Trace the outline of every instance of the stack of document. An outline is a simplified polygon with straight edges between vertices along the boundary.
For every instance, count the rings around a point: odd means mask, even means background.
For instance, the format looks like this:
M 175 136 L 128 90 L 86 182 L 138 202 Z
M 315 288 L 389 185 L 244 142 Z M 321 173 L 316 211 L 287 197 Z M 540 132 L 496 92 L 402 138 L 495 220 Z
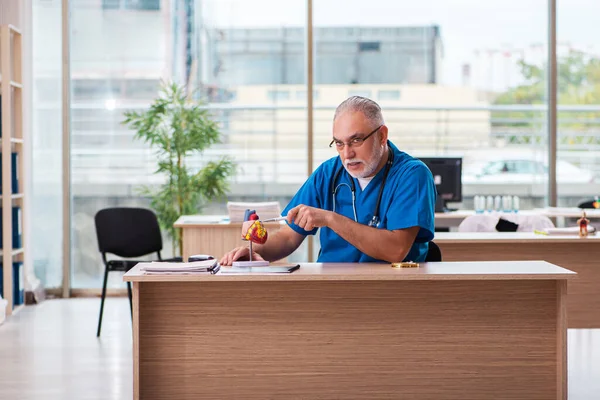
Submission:
M 230 222 L 244 222 L 244 214 L 246 209 L 255 210 L 260 219 L 263 220 L 271 218 L 275 218 L 281 216 L 281 211 L 279 202 L 228 202 L 227 206 Z
M 564 228 L 547 228 L 541 231 L 544 233 L 550 235 L 579 235 L 579 227 L 566 227 Z M 593 235 L 594 235 L 596 231 L 595 227 L 591 226 L 588 226 L 588 234 Z
M 147 274 L 193 274 L 204 273 L 215 274 L 219 269 L 218 260 L 214 259 L 209 260 L 185 263 L 181 262 L 156 262 L 140 264 L 140 270 Z

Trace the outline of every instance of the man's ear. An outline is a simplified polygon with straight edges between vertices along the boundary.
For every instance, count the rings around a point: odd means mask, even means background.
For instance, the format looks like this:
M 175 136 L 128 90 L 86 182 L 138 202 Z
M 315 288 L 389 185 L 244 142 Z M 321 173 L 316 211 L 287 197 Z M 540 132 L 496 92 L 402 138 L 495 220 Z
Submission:
M 386 125 L 384 125 L 379 129 L 380 137 L 380 145 L 384 145 L 387 142 L 388 138 L 388 129 Z

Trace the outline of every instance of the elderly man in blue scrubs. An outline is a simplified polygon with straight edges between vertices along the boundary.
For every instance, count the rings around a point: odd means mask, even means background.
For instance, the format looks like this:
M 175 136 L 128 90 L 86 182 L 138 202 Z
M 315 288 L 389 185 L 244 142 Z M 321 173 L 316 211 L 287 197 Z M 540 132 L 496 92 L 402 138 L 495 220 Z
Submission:
M 253 259 L 273 261 L 287 257 L 298 248 L 307 235 L 314 235 L 320 227 L 320 253 L 317 262 L 375 262 L 424 261 L 428 250 L 428 242 L 434 238 L 434 213 L 436 197 L 436 190 L 432 174 L 425 164 L 398 149 L 388 138 L 388 129 L 384 122 L 380 107 L 375 101 L 359 96 L 353 96 L 341 103 L 335 111 L 331 147 L 335 147 L 339 155 L 324 162 L 312 174 L 299 190 L 282 213 L 287 216 L 287 225 L 268 238 L 266 244 L 254 246 Z M 221 265 L 231 265 L 233 261 L 248 259 L 249 251 L 247 245 L 233 249 L 221 258 Z

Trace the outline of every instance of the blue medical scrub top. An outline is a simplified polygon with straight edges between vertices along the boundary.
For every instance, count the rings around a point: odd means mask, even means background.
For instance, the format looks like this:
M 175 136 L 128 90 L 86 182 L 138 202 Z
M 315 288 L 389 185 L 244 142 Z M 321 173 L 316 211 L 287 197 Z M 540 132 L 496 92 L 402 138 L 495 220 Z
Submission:
M 436 195 L 436 190 L 432 174 L 424 163 L 401 151 L 388 140 L 388 146 L 394 153 L 394 159 L 382 193 L 379 216 L 381 221 L 377 229 L 396 230 L 419 226 L 420 228 L 414 243 L 404 260 L 419 262 L 424 261 L 428 250 L 428 242 L 433 239 Z M 355 205 L 358 222 L 367 226 L 372 219 L 385 169 L 385 165 L 363 190 L 357 179 L 351 177 L 344 169 L 339 175 L 333 187 L 339 187 L 335 196 L 335 212 L 354 220 L 350 179 L 354 180 L 356 195 Z M 336 156 L 324 162 L 312 174 L 295 195 L 282 213 L 286 215 L 290 209 L 301 204 L 332 211 L 333 205 L 332 180 L 339 169 L 343 168 L 340 157 Z M 382 262 L 363 253 L 332 230 L 324 226 L 320 233 L 321 251 L 317 262 Z M 307 231 L 292 223 L 290 227 L 295 231 L 303 235 L 316 234 L 318 228 Z

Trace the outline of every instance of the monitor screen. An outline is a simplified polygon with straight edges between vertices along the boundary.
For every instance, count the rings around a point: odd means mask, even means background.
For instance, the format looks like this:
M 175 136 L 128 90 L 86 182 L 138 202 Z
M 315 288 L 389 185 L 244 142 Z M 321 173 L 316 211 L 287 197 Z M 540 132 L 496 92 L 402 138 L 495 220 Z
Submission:
M 421 161 L 426 164 L 432 173 L 438 194 L 438 197 L 442 199 L 445 202 L 462 202 L 462 181 L 461 177 L 462 173 L 462 158 L 452 157 L 432 157 L 430 158 L 420 158 Z

